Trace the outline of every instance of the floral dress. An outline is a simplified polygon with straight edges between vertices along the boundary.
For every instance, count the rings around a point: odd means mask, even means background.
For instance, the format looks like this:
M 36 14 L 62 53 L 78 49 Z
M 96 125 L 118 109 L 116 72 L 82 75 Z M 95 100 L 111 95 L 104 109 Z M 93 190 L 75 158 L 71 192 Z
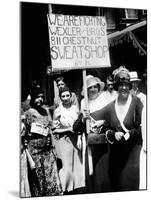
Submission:
M 30 188 L 31 196 L 48 196 L 57 195 L 61 194 L 62 190 L 61 189 L 60 180 L 58 174 L 55 149 L 54 148 L 51 141 L 51 136 L 49 126 L 50 121 L 50 117 L 47 115 L 42 115 L 36 110 L 32 108 L 29 109 L 29 110 L 25 112 L 26 126 L 28 130 L 26 137 L 28 141 L 27 149 L 26 150 L 30 156 L 28 164 L 28 176 Z M 32 128 L 34 123 L 40 124 L 44 126 L 42 127 L 47 127 L 48 133 L 43 134 L 39 134 L 39 132 Z M 31 163 L 30 161 L 31 159 L 33 164 L 31 167 Z

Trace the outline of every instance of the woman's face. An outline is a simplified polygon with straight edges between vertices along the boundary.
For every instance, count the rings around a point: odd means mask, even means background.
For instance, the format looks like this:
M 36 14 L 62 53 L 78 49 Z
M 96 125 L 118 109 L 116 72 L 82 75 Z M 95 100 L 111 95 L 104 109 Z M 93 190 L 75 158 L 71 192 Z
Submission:
M 99 88 L 97 84 L 95 85 L 94 85 L 88 88 L 88 96 L 90 100 L 93 100 L 97 98 L 99 94 Z
M 124 100 L 126 100 L 128 97 L 130 89 L 130 87 L 128 83 L 121 83 L 118 87 L 118 89 L 119 97 Z
M 57 83 L 57 86 L 59 90 L 64 87 L 65 87 L 65 83 L 61 80 Z
M 68 105 L 69 104 L 71 99 L 71 95 L 69 91 L 65 91 L 61 93 L 61 101 L 62 101 L 64 105 Z
M 38 94 L 37 97 L 36 97 L 34 102 L 36 106 L 42 106 L 44 101 L 44 97 L 43 94 Z

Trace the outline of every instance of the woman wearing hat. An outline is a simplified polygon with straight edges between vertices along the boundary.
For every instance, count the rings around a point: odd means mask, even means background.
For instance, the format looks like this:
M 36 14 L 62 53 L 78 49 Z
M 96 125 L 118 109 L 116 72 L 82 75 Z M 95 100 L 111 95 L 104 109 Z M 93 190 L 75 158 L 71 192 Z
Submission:
M 97 77 L 92 76 L 88 75 L 87 80 L 88 99 L 88 104 L 90 112 L 90 113 L 95 111 L 99 109 L 97 108 L 104 107 L 106 104 L 106 102 L 104 98 L 104 86 L 105 86 L 104 82 L 103 82 Z M 81 102 L 81 111 L 83 112 L 85 109 L 85 99 L 83 98 Z M 101 100 L 101 104 L 100 106 L 100 102 Z
M 25 133 L 22 137 L 24 154 L 26 154 L 27 162 L 29 164 L 28 173 L 29 183 L 30 195 L 28 192 L 28 198 L 29 196 L 33 197 L 58 195 L 62 192 L 61 190 L 58 172 L 57 169 L 55 152 L 52 145 L 51 140 L 51 118 L 48 112 L 44 106 L 44 93 L 40 87 L 37 87 L 32 91 L 30 104 L 31 108 L 24 113 Z M 24 192 L 25 190 L 26 184 L 22 184 L 25 181 L 22 179 L 21 182 L 21 197 L 27 197 Z M 24 169 L 21 169 L 21 179 L 24 178 L 24 174 Z M 22 162 L 20 166 L 25 167 Z
M 90 116 L 90 133 L 87 138 L 88 140 L 88 145 L 86 151 L 90 150 L 92 153 L 92 168 L 91 170 L 89 165 L 89 167 L 87 167 L 88 162 L 88 152 L 86 153 L 86 166 L 85 171 L 86 169 L 87 184 L 88 192 L 102 192 L 109 191 L 108 178 L 107 179 L 106 166 L 106 162 L 104 159 L 107 152 L 107 146 L 106 139 L 103 128 L 102 126 L 104 122 L 105 121 L 100 118 L 96 118 L 98 117 L 93 118 L 91 117 L 91 113 L 95 112 L 102 109 L 107 105 L 106 96 L 104 92 L 104 88 L 105 84 L 97 77 L 91 76 L 93 75 L 88 75 L 87 78 L 87 83 L 88 101 L 88 105 Z M 85 127 L 84 119 L 88 117 L 88 113 L 86 110 L 85 101 L 84 97 L 81 102 L 81 114 L 78 119 L 74 125 L 74 129 L 78 132 L 86 132 Z M 93 171 L 93 175 L 91 177 L 90 175 L 90 171 Z
M 53 130 L 55 144 L 58 156 L 61 160 L 62 162 L 62 166 L 59 172 L 62 188 L 64 194 L 70 194 L 79 193 L 81 188 L 85 188 L 85 175 L 83 172 L 83 166 L 81 154 L 81 149 L 78 148 L 77 143 L 79 135 L 78 136 L 76 131 L 75 133 L 72 128 L 74 123 L 77 119 L 78 118 L 79 110 L 76 105 L 73 104 L 71 99 L 72 95 L 71 90 L 67 87 L 62 87 L 64 88 L 60 89 L 59 95 L 61 100 L 61 104 L 59 106 L 54 112 L 53 120 L 53 124 L 54 132 Z
M 109 169 L 108 169 L 111 185 L 111 191 L 118 191 L 139 190 L 139 159 L 142 140 L 141 131 L 141 122 L 142 104 L 140 100 L 135 96 L 130 93 L 131 87 L 129 72 L 125 67 L 119 67 L 114 75 L 114 79 L 115 83 L 114 86 L 118 93 L 117 98 L 103 109 L 103 110 L 92 113 L 93 117 L 97 116 L 102 118 L 102 112 L 106 121 L 106 137 L 108 141 L 109 147 Z

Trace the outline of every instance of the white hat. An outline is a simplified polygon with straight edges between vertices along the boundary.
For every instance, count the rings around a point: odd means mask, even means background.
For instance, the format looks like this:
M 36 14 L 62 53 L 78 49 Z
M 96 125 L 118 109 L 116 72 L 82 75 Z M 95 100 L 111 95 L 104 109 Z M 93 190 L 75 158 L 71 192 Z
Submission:
M 131 83 L 133 81 L 140 81 L 142 80 L 138 78 L 138 75 L 136 71 L 131 71 L 133 72 L 129 72 L 130 78 Z
M 97 84 L 100 86 L 100 91 L 102 91 L 104 89 L 105 83 L 101 81 L 98 77 L 95 77 L 91 75 L 89 75 L 86 77 L 87 85 L 87 90 L 90 86 L 91 87 Z M 83 95 L 84 94 L 83 89 L 81 93 Z
M 100 86 L 100 91 L 102 91 L 103 90 L 105 85 L 104 82 L 103 82 L 97 77 L 89 77 L 87 80 L 87 88 L 91 87 L 97 84 Z

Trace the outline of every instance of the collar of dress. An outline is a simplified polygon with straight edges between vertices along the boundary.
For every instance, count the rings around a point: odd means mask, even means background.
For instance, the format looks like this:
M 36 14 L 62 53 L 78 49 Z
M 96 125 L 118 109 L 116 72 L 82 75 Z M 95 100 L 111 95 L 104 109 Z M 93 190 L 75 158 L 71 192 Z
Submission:
M 116 97 L 115 102 L 115 111 L 118 119 L 123 126 L 123 122 L 126 116 L 130 106 L 132 100 L 132 96 L 133 95 L 129 94 L 126 104 L 125 103 L 123 111 L 121 114 L 120 110 L 120 106 L 118 104 L 118 96 Z

